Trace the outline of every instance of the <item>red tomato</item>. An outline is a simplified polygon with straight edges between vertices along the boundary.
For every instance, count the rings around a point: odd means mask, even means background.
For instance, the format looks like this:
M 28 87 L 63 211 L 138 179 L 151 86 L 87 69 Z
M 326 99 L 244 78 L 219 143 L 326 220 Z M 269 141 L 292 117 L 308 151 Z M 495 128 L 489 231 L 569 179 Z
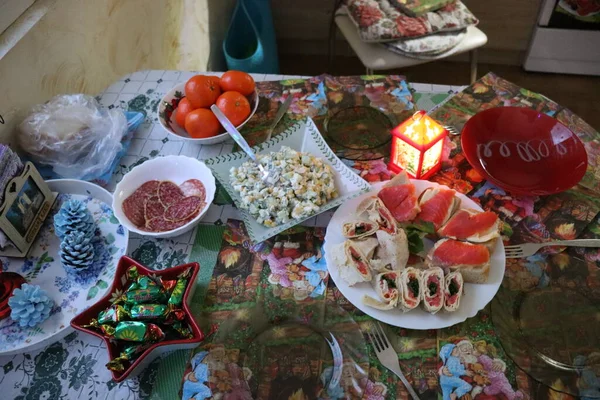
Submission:
M 185 124 L 185 119 L 189 112 L 193 111 L 193 109 L 194 109 L 189 101 L 185 96 L 183 99 L 181 99 L 176 109 L 176 113 L 175 118 L 176 122 L 180 127 L 184 128 Z
M 228 71 L 223 74 L 220 80 L 220 85 L 223 92 L 230 91 L 236 91 L 240 93 L 245 96 L 248 96 L 254 92 L 255 88 L 255 83 L 253 78 L 247 73 L 240 71 L 235 71 L 231 70 L 233 71 Z
M 238 126 L 246 120 L 250 114 L 251 111 L 249 102 L 245 96 L 238 92 L 232 91 L 228 91 L 219 96 L 216 102 L 217 107 L 221 110 L 234 126 Z
M 219 82 L 219 78 L 212 76 L 196 75 L 188 80 L 185 86 L 185 92 L 186 96 L 194 108 L 207 108 L 214 104 L 221 93 Z
M 220 130 L 220 124 L 213 112 L 207 109 L 200 108 L 190 112 L 186 117 L 185 122 L 185 128 L 190 137 L 195 138 L 206 138 L 214 136 L 218 134 Z

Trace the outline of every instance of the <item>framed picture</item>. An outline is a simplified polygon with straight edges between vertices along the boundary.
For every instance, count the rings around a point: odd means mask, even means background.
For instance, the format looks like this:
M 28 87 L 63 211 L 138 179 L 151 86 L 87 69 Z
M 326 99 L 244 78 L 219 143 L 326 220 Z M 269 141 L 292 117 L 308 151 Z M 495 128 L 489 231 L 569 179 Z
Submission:
M 50 191 L 47 185 L 33 164 L 29 163 L 25 164 L 23 173 L 9 182 L 5 190 L 4 202 L 0 207 L 0 228 L 15 247 L 8 246 L 0 251 L 0 255 L 9 256 L 25 256 L 30 248 L 41 226 L 48 214 L 56 198 L 57 194 Z

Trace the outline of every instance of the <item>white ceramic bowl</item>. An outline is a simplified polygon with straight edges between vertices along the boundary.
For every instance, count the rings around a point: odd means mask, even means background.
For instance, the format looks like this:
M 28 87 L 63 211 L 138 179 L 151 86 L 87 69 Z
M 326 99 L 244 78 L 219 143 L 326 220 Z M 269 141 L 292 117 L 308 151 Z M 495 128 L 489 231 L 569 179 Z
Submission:
M 174 100 L 177 105 L 181 98 L 185 96 L 185 82 L 177 85 L 173 88 L 162 98 L 158 108 L 158 119 L 161 125 L 170 135 L 174 136 L 178 139 L 182 139 L 202 145 L 207 145 L 220 143 L 226 140 L 231 136 L 223 129 L 218 135 L 208 138 L 191 138 L 184 129 L 178 125 L 175 119 L 177 110 L 175 108 L 169 120 L 166 114 L 166 110 L 169 105 L 173 105 Z M 248 98 L 251 108 L 251 112 L 247 119 L 235 128 L 239 129 L 247 123 L 256 112 L 259 102 L 257 90 L 255 90 Z
M 202 162 L 196 159 L 184 156 L 172 156 L 159 157 L 149 160 L 137 166 L 127 173 L 117 185 L 113 197 L 113 211 L 118 220 L 130 231 L 145 236 L 157 238 L 164 238 L 178 236 L 194 228 L 206 213 L 213 200 L 216 189 L 214 176 L 209 168 Z M 162 232 L 150 232 L 141 230 L 134 225 L 125 215 L 122 208 L 122 202 L 144 183 L 151 180 L 168 180 L 178 185 L 189 179 L 197 179 L 202 182 L 206 190 L 206 205 L 192 221 L 176 229 Z

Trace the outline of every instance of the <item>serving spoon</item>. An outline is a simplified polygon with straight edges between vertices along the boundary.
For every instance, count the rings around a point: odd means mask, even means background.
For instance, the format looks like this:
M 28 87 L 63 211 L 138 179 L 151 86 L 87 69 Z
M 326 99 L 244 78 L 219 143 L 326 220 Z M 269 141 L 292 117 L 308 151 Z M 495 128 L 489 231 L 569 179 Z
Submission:
M 265 168 L 258 160 L 252 149 L 240 133 L 226 116 L 222 112 L 217 106 L 213 104 L 211 110 L 225 129 L 234 140 L 257 166 L 261 174 L 261 180 L 268 185 L 274 185 L 279 179 L 279 173 L 272 168 Z

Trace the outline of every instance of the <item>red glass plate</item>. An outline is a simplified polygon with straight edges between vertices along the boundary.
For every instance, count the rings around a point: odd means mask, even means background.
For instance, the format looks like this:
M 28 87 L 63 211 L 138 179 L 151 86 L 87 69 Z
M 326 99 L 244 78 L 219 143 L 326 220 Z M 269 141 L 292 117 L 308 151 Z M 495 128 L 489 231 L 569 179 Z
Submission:
M 485 110 L 477 114 L 467 121 L 461 133 L 461 142 L 466 158 L 473 168 L 497 186 L 514 194 L 531 195 L 547 195 L 564 191 L 576 185 L 583 177 L 587 168 L 587 154 L 581 141 L 572 131 L 552 117 L 528 108 L 508 107 L 500 107 Z
M 112 305 L 111 299 L 116 291 L 124 292 L 127 279 L 125 278 L 127 269 L 132 266 L 136 266 L 142 275 L 155 275 L 165 280 L 175 280 L 181 273 L 190 268 L 193 270 L 184 293 L 182 307 L 185 313 L 184 321 L 192 331 L 193 337 L 189 339 L 181 339 L 165 340 L 155 343 L 147 349 L 138 357 L 123 371 L 111 371 L 114 382 L 120 382 L 130 377 L 138 374 L 154 359 L 164 352 L 183 349 L 191 349 L 197 347 L 204 340 L 204 335 L 194 318 L 189 308 L 189 304 L 194 292 L 196 279 L 200 268 L 198 263 L 185 264 L 158 271 L 149 269 L 127 256 L 122 256 L 117 266 L 114 280 L 110 289 L 104 297 L 71 320 L 71 326 L 78 330 L 100 338 L 104 341 L 111 361 L 119 355 L 119 347 L 116 342 L 105 337 L 95 329 L 84 327 L 89 324 L 92 318 L 96 318 L 99 312 L 106 309 Z

